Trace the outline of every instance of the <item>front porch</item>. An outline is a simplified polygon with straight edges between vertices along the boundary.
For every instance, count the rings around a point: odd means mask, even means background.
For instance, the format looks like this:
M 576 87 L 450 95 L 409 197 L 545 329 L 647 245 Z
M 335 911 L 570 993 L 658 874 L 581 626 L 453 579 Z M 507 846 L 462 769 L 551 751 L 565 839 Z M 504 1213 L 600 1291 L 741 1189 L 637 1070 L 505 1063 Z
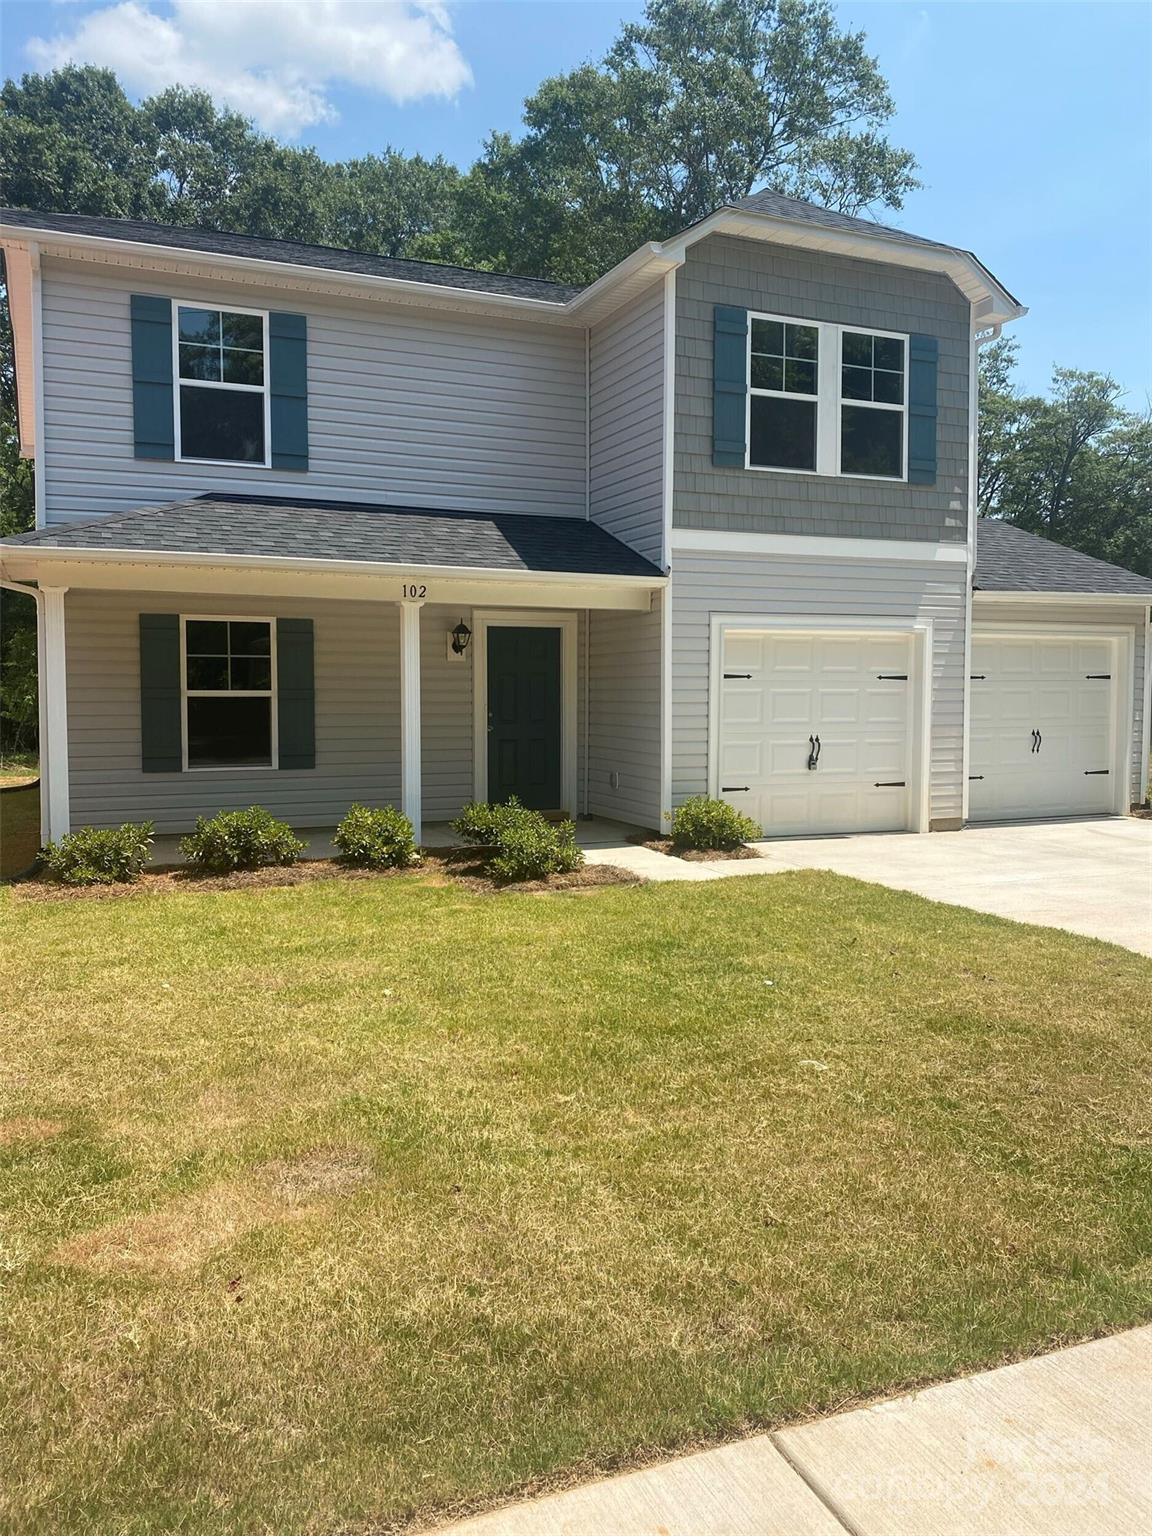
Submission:
M 51 530 L 5 546 L 5 578 L 24 589 L 34 582 L 39 609 L 43 836 L 58 838 L 73 827 L 153 820 L 160 857 L 200 816 L 260 803 L 321 846 L 352 803 L 399 805 L 426 842 L 471 799 L 502 799 L 513 793 L 543 811 L 656 827 L 661 815 L 661 680 L 663 575 L 601 529 L 565 518 L 486 519 L 373 510 L 330 514 L 347 550 L 435 524 L 437 563 L 189 552 L 171 546 L 189 539 L 187 507 L 127 514 L 107 549 L 108 523 Z M 327 530 L 297 508 L 259 507 L 262 545 L 281 548 L 302 516 L 313 548 Z M 448 563 L 450 533 L 457 558 L 479 559 L 480 529 L 491 565 Z

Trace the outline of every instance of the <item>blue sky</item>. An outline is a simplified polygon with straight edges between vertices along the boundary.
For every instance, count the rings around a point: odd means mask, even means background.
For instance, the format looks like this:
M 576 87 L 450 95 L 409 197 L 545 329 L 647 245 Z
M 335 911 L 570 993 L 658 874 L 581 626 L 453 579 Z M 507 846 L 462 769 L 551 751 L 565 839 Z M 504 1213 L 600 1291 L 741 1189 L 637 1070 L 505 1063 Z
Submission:
M 1127 390 L 1126 404 L 1143 410 L 1152 395 L 1152 8 L 1140 3 L 967 0 L 847 0 L 836 8 L 843 25 L 864 30 L 898 103 L 891 134 L 919 157 L 924 185 L 889 222 L 972 249 L 1031 310 L 1013 329 L 1021 344 L 1021 382 L 1043 389 L 1053 363 L 1110 371 Z M 335 159 L 394 145 L 469 164 L 490 129 L 517 130 L 522 100 L 542 78 L 601 55 L 624 19 L 639 15 L 642 7 L 609 0 L 466 0 L 462 3 L 317 0 L 76 0 L 50 4 L 3 0 L 0 17 L 6 75 L 72 58 L 112 64 L 136 97 L 170 82 L 201 83 L 259 117 L 268 129 Z

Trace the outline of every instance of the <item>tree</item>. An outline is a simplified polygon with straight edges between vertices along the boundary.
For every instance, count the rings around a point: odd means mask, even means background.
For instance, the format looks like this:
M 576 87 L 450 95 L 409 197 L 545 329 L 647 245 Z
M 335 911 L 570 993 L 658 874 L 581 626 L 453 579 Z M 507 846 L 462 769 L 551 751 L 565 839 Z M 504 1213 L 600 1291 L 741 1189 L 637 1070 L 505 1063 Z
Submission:
M 1152 577 L 1152 415 L 1132 413 L 1120 407 L 1120 388 L 1111 377 L 1096 372 L 1055 367 L 1049 397 L 1021 395 L 1014 386 L 1017 344 L 1002 338 L 982 352 L 980 386 L 979 504 L 982 515 L 995 516 L 1079 550 Z
M 494 134 L 466 180 L 458 223 L 475 262 L 573 281 L 589 281 L 644 240 L 664 238 L 764 186 L 853 214 L 877 202 L 897 208 L 916 182 L 912 154 L 892 146 L 880 132 L 893 112 L 892 99 L 861 33 L 842 32 L 826 0 L 649 0 L 643 21 L 626 25 L 603 61 L 545 81 L 525 105 L 523 139 Z

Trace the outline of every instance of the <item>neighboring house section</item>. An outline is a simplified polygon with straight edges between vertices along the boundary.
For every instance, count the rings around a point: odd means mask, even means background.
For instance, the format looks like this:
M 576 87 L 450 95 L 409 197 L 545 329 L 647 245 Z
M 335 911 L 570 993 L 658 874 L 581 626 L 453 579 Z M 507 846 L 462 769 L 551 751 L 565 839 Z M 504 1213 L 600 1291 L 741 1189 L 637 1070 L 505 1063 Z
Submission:
M 217 809 L 261 802 L 301 827 L 330 827 L 354 800 L 400 804 L 415 823 L 448 820 L 468 798 L 515 794 L 537 808 L 655 827 L 690 793 L 722 794 L 773 835 L 960 828 L 966 819 L 1121 810 L 1145 789 L 1150 582 L 1006 529 L 976 538 L 974 385 L 978 342 L 1024 310 L 970 252 L 762 192 L 630 257 L 587 287 L 212 232 L 10 209 L 2 230 L 16 350 L 21 450 L 35 460 L 38 531 L 2 543 L 5 584 L 34 593 L 40 614 L 43 831 L 147 817 L 168 834 Z

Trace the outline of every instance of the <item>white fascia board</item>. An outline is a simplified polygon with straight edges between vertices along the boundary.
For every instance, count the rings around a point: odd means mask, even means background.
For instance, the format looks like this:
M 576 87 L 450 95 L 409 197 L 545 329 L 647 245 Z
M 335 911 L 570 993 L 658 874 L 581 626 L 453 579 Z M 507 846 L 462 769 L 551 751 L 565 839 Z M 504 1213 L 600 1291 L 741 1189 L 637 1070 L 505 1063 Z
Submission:
M 190 269 L 186 275 L 201 276 L 205 274 L 274 286 L 360 298 L 390 299 L 487 313 L 508 314 L 563 323 L 584 323 L 571 314 L 571 304 L 486 291 L 286 262 L 266 261 L 253 257 L 46 229 L 30 229 L 25 232 L 41 243 L 47 256 L 76 257 L 129 267 L 154 269 L 168 265 Z M 6 252 L 12 238 L 6 235 L 3 244 Z
M 431 564 L 426 562 L 358 561 L 219 553 L 211 550 L 179 551 L 112 549 L 98 547 L 0 544 L 0 555 L 21 564 L 31 561 L 71 561 L 124 564 L 175 565 L 185 564 L 313 571 L 330 574 L 375 574 L 401 571 L 472 579 L 546 581 L 616 584 L 649 588 L 661 586 L 667 579 L 659 574 L 649 577 L 591 573 L 534 571 L 517 568 L 481 567 Z
M 966 545 L 918 541 L 833 537 L 680 528 L 672 530 L 672 553 L 733 554 L 880 562 L 892 561 L 967 565 Z
M 992 591 L 976 588 L 973 593 L 974 605 L 979 606 L 986 604 L 1010 604 L 1057 605 L 1064 603 L 1076 605 L 1100 605 L 1123 606 L 1138 609 L 1147 609 L 1152 603 L 1152 593 L 1080 593 L 1061 591 L 1040 592 L 1036 591 Z
M 876 235 L 787 220 L 749 210 L 721 210 L 661 247 L 665 256 L 682 256 L 688 247 L 713 234 L 721 233 L 922 270 L 941 272 L 951 278 L 976 309 L 981 328 L 1021 318 L 1027 311 L 970 252 L 942 245 L 928 245 L 890 235 Z

